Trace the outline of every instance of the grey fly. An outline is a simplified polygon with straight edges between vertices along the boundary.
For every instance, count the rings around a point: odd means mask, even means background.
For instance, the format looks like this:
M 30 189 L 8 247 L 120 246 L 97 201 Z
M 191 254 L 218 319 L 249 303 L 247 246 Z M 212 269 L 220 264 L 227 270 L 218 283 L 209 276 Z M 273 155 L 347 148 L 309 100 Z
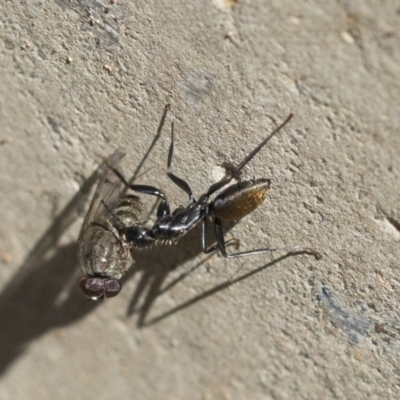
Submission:
M 122 221 L 127 225 L 140 225 L 140 221 L 143 211 L 143 205 L 137 196 L 125 194 L 125 186 L 110 168 L 119 168 L 120 161 L 126 154 L 118 148 L 103 164 L 103 170 L 101 175 L 88 212 L 83 222 L 78 241 L 78 265 L 81 271 L 85 276 L 81 281 L 79 286 L 81 290 L 89 299 L 96 300 L 114 297 L 120 292 L 122 287 L 120 281 L 121 277 L 134 265 L 131 253 L 132 243 L 128 241 L 122 229 L 117 228 L 115 219 L 112 215 L 118 216 L 118 221 Z

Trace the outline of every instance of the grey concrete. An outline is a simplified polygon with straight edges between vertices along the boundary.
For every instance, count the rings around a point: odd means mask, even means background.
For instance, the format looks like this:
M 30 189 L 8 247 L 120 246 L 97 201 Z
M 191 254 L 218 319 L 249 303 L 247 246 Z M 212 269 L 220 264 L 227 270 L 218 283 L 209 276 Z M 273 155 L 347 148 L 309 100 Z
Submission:
M 103 20 L 91 25 L 79 0 L 4 1 L 0 2 L 0 265 L 0 400 L 39 399 L 196 399 L 399 399 L 400 323 L 400 249 L 400 136 L 399 109 L 400 87 L 400 10 L 397 2 L 333 1 L 320 2 L 266 1 L 118 1 Z M 287 258 L 270 265 L 279 255 L 226 260 L 217 254 L 210 257 L 201 254 L 198 230 L 175 247 L 162 247 L 136 253 L 136 270 L 130 273 L 119 296 L 102 304 L 88 303 L 76 288 L 76 240 L 89 200 L 91 177 L 101 158 L 120 146 L 128 150 L 123 170 L 132 175 L 154 140 L 164 105 L 171 102 L 177 128 L 174 170 L 189 180 L 197 196 L 237 162 L 292 111 L 295 118 L 247 167 L 241 177 L 270 177 L 273 183 L 266 203 L 229 232 L 241 240 L 241 249 L 299 244 L 315 247 L 325 256 L 319 262 L 307 255 Z M 174 205 L 186 202 L 185 196 L 165 176 L 169 123 L 141 167 L 137 181 L 164 188 Z

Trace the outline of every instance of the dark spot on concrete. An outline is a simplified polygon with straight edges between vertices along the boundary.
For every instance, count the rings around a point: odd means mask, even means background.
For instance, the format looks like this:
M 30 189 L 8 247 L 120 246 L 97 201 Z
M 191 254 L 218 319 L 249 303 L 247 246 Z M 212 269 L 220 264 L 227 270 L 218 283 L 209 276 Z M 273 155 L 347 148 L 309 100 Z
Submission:
M 329 315 L 331 321 L 334 325 L 347 333 L 349 338 L 352 343 L 356 344 L 360 343 L 367 334 L 371 327 L 371 323 L 367 320 L 353 312 L 348 311 L 342 306 L 337 298 L 333 295 L 331 291 L 327 286 L 323 286 L 318 296 L 319 299 Z
M 52 117 L 48 116 L 47 119 L 48 124 L 50 125 L 52 129 L 55 133 L 59 134 L 61 133 L 59 129 L 59 125 L 58 124 Z
M 10 38 L 6 37 L 3 38 L 3 39 L 5 47 L 8 50 L 12 50 L 16 47 L 15 46 L 13 42 Z
M 212 92 L 214 84 L 215 76 L 212 72 L 203 70 L 199 70 L 190 73 L 186 80 L 181 83 L 180 88 L 181 93 L 184 98 L 188 98 L 192 101 L 197 102 L 203 101 L 205 97 L 209 97 Z

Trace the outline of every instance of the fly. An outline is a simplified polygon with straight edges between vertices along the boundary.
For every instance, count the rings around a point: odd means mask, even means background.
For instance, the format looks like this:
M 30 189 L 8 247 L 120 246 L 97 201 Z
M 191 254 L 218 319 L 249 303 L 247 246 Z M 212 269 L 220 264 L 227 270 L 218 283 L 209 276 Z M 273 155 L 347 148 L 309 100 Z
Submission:
M 119 293 L 122 287 L 120 281 L 123 275 L 132 267 L 133 261 L 131 253 L 132 243 L 128 241 L 124 233 L 116 228 L 113 224 L 112 218 L 110 219 L 108 210 L 112 210 L 121 220 L 128 224 L 139 224 L 143 211 L 143 206 L 138 197 L 133 195 L 125 195 L 125 187 L 121 181 L 108 166 L 118 168 L 121 160 L 126 154 L 118 148 L 104 163 L 102 176 L 101 175 L 88 212 L 83 222 L 78 241 L 78 265 L 81 271 L 85 276 L 81 281 L 79 286 L 81 290 L 88 298 L 95 300 L 113 297 Z

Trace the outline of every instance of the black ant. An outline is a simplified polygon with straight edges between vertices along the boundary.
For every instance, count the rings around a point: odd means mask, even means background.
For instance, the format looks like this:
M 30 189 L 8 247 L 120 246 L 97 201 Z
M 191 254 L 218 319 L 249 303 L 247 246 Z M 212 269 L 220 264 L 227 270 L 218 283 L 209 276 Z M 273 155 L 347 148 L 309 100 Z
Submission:
M 157 212 L 157 218 L 152 228 L 147 228 L 138 222 L 138 210 L 142 211 L 142 205 L 136 196 L 121 196 L 118 204 L 113 206 L 102 198 L 101 202 L 108 214 L 108 227 L 104 227 L 109 237 L 111 232 L 113 236 L 113 247 L 119 242 L 122 254 L 127 258 L 127 249 L 142 248 L 164 243 L 175 243 L 195 227 L 198 223 L 202 223 L 201 246 L 203 253 L 209 253 L 219 249 L 224 257 L 233 258 L 285 250 L 289 253 L 305 253 L 314 255 L 317 260 L 322 256 L 315 250 L 298 246 L 279 248 L 264 248 L 228 254 L 226 250 L 227 244 L 235 239 L 225 241 L 222 221 L 237 221 L 253 211 L 263 202 L 271 183 L 270 179 L 262 178 L 236 183 L 226 187 L 267 143 L 274 136 L 291 120 L 294 114 L 290 114 L 281 124 L 252 151 L 245 158 L 234 171 L 225 178 L 211 185 L 207 191 L 196 200 L 188 183 L 171 172 L 171 168 L 174 146 L 174 121 L 171 122 L 171 142 L 169 150 L 167 166 L 167 176 L 188 195 L 188 203 L 186 207 L 180 206 L 171 213 L 168 199 L 162 191 L 152 186 L 130 184 L 114 164 L 106 162 L 107 167 L 113 172 L 126 187 L 136 192 L 155 196 L 161 199 Z M 115 296 L 122 289 L 119 280 L 129 267 L 117 269 L 115 265 L 105 272 L 104 268 L 92 268 L 88 278 L 83 278 L 80 286 L 82 291 L 89 297 L 95 299 Z M 209 217 L 212 217 L 217 243 L 210 248 L 207 244 L 207 236 Z M 225 186 L 226 188 L 210 202 L 210 197 Z M 133 203 L 135 213 L 129 209 Z M 107 260 L 104 253 L 103 260 L 107 265 Z M 169 105 L 166 105 L 165 112 L 169 111 Z M 93 251 L 88 258 L 93 257 Z M 87 267 L 84 271 L 88 273 Z

